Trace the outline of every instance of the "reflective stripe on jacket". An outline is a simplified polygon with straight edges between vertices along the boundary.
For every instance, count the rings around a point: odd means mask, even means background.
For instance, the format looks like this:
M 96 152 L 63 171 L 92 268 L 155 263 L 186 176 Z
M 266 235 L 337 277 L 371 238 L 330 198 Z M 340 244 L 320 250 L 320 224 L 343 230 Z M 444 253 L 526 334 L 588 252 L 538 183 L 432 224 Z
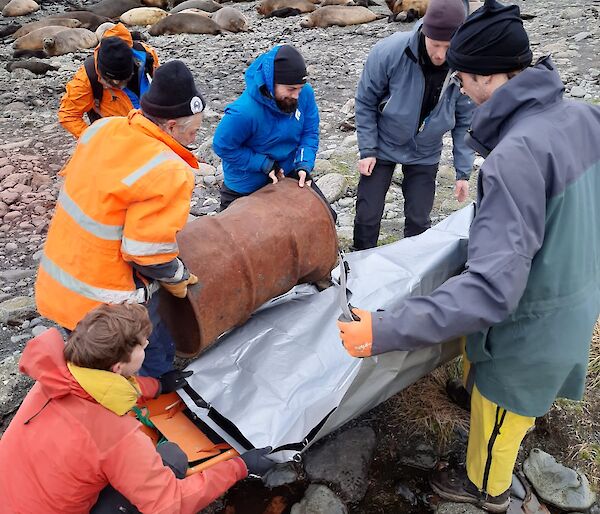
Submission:
M 92 87 L 84 66 L 81 66 L 74 76 L 66 85 L 66 91 L 61 100 L 58 114 L 59 122 L 63 127 L 77 138 L 79 138 L 88 125 L 83 118 L 86 113 L 96 107 Z M 126 91 L 104 87 L 99 109 L 101 117 L 120 116 L 126 116 L 134 106 Z M 103 38 L 116 36 L 124 40 L 129 46 L 133 48 L 133 41 L 129 32 L 123 24 L 119 23 L 104 33 Z M 158 57 L 154 49 L 148 45 L 142 43 L 147 52 L 152 55 L 155 69 L 159 66 Z M 93 53 L 97 63 L 98 45 Z M 143 89 L 142 84 L 139 91 Z
M 28 343 L 19 364 L 20 370 L 37 381 L 26 397 L 0 442 L 0 511 L 4 514 L 81 514 L 88 513 L 96 501 L 101 490 L 109 484 L 119 491 L 142 512 L 160 514 L 192 514 L 201 510 L 247 474 L 246 466 L 240 457 L 216 464 L 206 471 L 178 480 L 170 469 L 164 465 L 150 438 L 140 430 L 141 425 L 133 416 L 116 414 L 106 405 L 99 403 L 71 372 L 63 356 L 64 343 L 57 329 L 50 329 Z M 156 380 L 149 377 L 138 377 L 137 382 L 144 398 L 155 396 L 157 389 Z M 112 395 L 116 401 L 118 381 L 114 382 L 105 396 Z
M 144 117 L 140 111 L 132 111 L 128 117 L 105 118 L 96 122 L 82 135 L 71 159 L 62 172 L 66 177 L 49 231 L 36 282 L 36 301 L 40 314 L 70 329 L 90 310 L 101 303 L 144 302 L 147 296 L 130 263 L 149 266 L 170 262 L 178 256 L 176 234 L 187 220 L 194 181 L 192 169 L 198 166 L 194 155 Z

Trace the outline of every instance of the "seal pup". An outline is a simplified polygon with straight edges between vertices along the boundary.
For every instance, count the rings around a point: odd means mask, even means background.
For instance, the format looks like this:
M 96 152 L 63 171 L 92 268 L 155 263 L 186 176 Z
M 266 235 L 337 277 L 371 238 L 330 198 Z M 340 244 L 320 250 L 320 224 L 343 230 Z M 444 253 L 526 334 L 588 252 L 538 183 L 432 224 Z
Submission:
M 178 13 L 184 10 L 191 9 L 198 9 L 203 11 L 212 13 L 222 8 L 220 4 L 212 0 L 185 0 L 177 5 L 171 9 L 170 13 Z
M 15 40 L 12 45 L 12 48 L 16 50 L 39 50 L 43 49 L 43 41 L 45 38 L 53 36 L 62 31 L 69 30 L 69 28 L 64 26 L 46 26 L 37 29 Z
M 197 34 L 221 34 L 221 28 L 210 18 L 202 15 L 191 13 L 176 13 L 168 16 L 152 26 L 149 30 L 149 34 L 153 36 L 169 34 L 180 34 L 184 33 Z
M 72 18 L 59 18 L 55 19 L 47 18 L 40 19 L 42 20 L 27 23 L 14 33 L 13 37 L 17 39 L 30 33 L 40 28 L 48 26 L 62 26 L 68 28 L 77 28 L 81 26 L 81 22 L 79 20 Z
M 86 49 L 95 47 L 98 43 L 95 33 L 87 29 L 78 28 L 64 30 L 50 37 L 45 38 L 43 42 L 45 53 L 49 56 L 55 56 L 62 55 Z
M 305 28 L 318 27 L 322 28 L 335 25 L 340 26 L 344 26 L 367 23 L 382 18 L 367 8 L 360 6 L 347 6 L 333 5 L 331 6 L 321 7 L 302 19 L 300 25 Z
M 81 25 L 79 28 L 85 28 L 94 31 L 102 24 L 111 21 L 110 19 L 104 16 L 100 16 L 88 11 L 69 11 L 62 13 L 48 16 L 47 18 L 56 19 L 67 18 L 80 20 Z
M 128 11 L 137 7 L 143 7 L 144 5 L 141 0 L 101 0 L 101 1 L 85 9 L 100 16 L 104 16 L 113 19 L 119 18 L 123 13 Z
M 11 72 L 17 69 L 26 69 L 33 73 L 37 75 L 45 75 L 49 71 L 56 71 L 60 68 L 41 61 L 28 60 L 26 61 L 14 61 L 7 64 L 6 67 L 7 71 Z
M 425 14 L 430 0 L 385 0 L 387 5 L 391 12 L 390 16 L 388 18 L 388 22 L 400 21 L 405 22 L 411 22 L 426 15 Z
M 317 9 L 314 3 L 308 0 L 261 0 L 257 6 L 257 12 L 267 17 L 285 17 L 298 15 L 304 13 L 309 13 Z
M 1 27 L 0 30 L 0 38 L 2 38 L 13 35 L 16 32 L 22 27 L 20 24 L 16 23 L 11 23 L 9 24 Z
M 168 15 L 167 12 L 159 8 L 153 7 L 139 7 L 127 11 L 120 16 L 120 20 L 127 25 L 134 26 L 140 26 L 153 25 Z
M 247 19 L 243 14 L 243 13 L 232 7 L 226 6 L 212 14 L 212 19 L 224 30 L 235 33 L 240 32 L 245 32 L 249 30 L 249 24 Z

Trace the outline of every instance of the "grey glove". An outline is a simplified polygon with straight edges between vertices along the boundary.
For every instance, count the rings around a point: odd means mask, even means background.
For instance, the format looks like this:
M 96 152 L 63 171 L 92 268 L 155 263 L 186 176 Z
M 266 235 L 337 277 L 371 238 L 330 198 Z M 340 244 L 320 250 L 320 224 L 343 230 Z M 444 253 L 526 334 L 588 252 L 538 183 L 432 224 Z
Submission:
M 250 450 L 241 455 L 241 457 L 247 467 L 249 475 L 253 475 L 262 476 L 268 472 L 276 463 L 266 457 L 271 451 L 273 447 L 269 446 L 268 447 Z

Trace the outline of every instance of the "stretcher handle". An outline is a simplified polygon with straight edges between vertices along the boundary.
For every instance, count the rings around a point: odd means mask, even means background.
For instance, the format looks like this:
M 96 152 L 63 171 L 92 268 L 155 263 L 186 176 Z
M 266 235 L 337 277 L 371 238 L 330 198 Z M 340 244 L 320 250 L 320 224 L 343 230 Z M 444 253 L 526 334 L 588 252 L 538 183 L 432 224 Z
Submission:
M 189 468 L 186 473 L 186 477 L 196 473 L 204 471 L 209 468 L 216 464 L 230 459 L 236 457 L 240 455 L 236 450 L 232 448 L 230 450 L 223 452 L 209 460 L 203 462 L 199 464 Z

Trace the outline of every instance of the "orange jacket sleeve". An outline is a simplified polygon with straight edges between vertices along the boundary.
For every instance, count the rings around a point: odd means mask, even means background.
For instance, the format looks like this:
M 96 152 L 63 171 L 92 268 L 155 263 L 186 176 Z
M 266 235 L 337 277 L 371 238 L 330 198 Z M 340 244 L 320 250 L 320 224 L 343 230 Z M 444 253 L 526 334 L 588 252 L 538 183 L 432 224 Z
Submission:
M 176 240 L 176 235 L 186 223 L 189 213 L 191 196 L 194 186 L 194 176 L 188 165 L 184 163 L 176 156 L 173 160 L 168 160 L 159 165 L 140 181 L 138 199 L 129 206 L 126 214 L 122 240 L 121 251 L 124 260 L 144 266 L 148 266 L 170 262 L 178 256 L 179 252 Z
M 247 476 L 246 466 L 240 457 L 216 464 L 207 470 L 179 480 L 175 476 L 171 469 L 163 465 L 162 459 L 147 436 L 138 429 L 124 438 L 103 457 L 102 469 L 111 485 L 120 492 L 142 512 L 156 514 L 195 514 L 219 497 L 238 481 Z
M 142 43 L 142 45 L 145 49 L 146 51 L 152 55 L 153 59 L 153 68 L 155 71 L 157 67 L 160 65 L 158 56 L 155 49 L 151 46 L 145 43 Z
M 87 75 L 83 66 L 76 72 L 74 77 L 66 85 L 66 91 L 61 100 L 58 115 L 59 121 L 61 125 L 78 139 L 88 125 L 83 119 L 84 114 L 93 108 L 94 104 L 93 92 Z

